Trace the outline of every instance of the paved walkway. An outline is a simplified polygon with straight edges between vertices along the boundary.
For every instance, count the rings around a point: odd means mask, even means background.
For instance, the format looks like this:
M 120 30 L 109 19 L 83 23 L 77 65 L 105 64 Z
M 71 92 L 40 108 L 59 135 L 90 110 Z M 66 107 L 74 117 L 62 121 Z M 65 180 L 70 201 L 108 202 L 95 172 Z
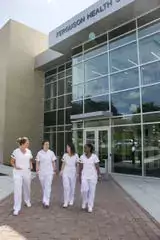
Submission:
M 74 208 L 64 209 L 61 208 L 62 195 L 62 190 L 61 183 L 58 178 L 54 180 L 53 186 L 52 205 L 49 210 L 44 210 L 41 206 L 40 199 L 41 193 L 38 179 L 34 179 L 32 186 L 32 194 L 33 192 L 32 201 L 33 207 L 30 209 L 23 208 L 22 212 L 19 217 L 14 217 L 11 215 L 12 205 L 12 195 L 0 203 L 0 240 L 140 240 L 156 240 L 160 239 L 160 231 L 157 226 L 145 214 L 113 181 L 104 182 L 100 182 L 98 186 L 94 213 L 90 214 L 86 212 L 81 211 L 80 206 L 80 202 L 78 194 L 79 192 L 79 184 L 77 187 L 77 199 Z

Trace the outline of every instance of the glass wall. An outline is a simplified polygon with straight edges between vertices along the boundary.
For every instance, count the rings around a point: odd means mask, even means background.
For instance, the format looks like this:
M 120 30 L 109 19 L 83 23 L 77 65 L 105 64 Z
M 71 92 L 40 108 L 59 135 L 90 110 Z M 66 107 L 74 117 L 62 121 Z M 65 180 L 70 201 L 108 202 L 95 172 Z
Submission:
M 112 160 L 112 172 L 160 177 L 160 96 L 159 98 L 160 89 L 160 7 L 154 11 L 142 16 L 106 33 L 91 41 L 86 42 L 77 48 L 73 49 L 72 66 L 73 71 L 72 90 L 72 115 L 99 111 L 110 111 L 113 116 L 109 123 L 111 130 Z M 82 146 L 83 133 L 83 129 L 76 130 L 73 125 L 73 137 L 75 141 L 79 141 Z
M 71 109 L 72 93 L 72 62 L 68 62 L 60 66 L 59 66 L 45 74 L 45 90 L 44 111 L 45 109 L 44 116 L 44 139 L 50 139 L 51 147 L 59 157 L 64 153 L 66 144 L 71 141 L 72 137 L 71 128 L 72 126 L 70 120 Z

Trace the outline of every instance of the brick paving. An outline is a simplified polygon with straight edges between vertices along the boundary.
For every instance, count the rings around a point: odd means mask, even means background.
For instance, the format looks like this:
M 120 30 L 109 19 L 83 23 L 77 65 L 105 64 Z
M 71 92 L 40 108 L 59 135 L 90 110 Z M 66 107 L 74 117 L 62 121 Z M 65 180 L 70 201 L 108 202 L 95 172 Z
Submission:
M 29 209 L 23 208 L 21 213 L 18 217 L 14 217 L 11 215 L 12 205 L 13 204 L 12 200 L 13 196 L 9 197 L 0 203 L 0 240 L 140 240 L 156 240 L 160 239 L 160 231 L 157 224 L 154 223 L 135 202 L 131 200 L 129 196 L 111 180 L 106 182 L 100 182 L 98 185 L 94 212 L 91 214 L 81 211 L 80 207 L 79 184 L 77 186 L 77 197 L 75 206 L 68 209 L 62 209 L 61 205 L 62 201 L 62 187 L 61 182 L 57 176 L 53 184 L 52 203 L 50 209 L 43 209 L 40 202 L 41 194 L 40 187 L 38 179 L 35 179 L 32 183 L 32 208 Z

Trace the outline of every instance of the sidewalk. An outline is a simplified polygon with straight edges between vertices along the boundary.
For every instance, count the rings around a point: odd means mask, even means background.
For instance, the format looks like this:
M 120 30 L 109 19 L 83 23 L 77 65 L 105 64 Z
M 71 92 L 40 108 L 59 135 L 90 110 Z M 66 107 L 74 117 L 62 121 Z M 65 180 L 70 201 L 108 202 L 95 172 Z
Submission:
M 32 185 L 32 208 L 30 209 L 23 208 L 22 212 L 19 217 L 14 217 L 11 215 L 12 205 L 12 195 L 0 203 L 0 239 L 3 240 L 70 240 L 144 240 L 160 240 L 160 231 L 157 225 L 149 219 L 141 209 L 131 200 L 127 194 L 112 181 L 104 182 L 100 182 L 98 185 L 94 213 L 89 214 L 80 210 L 79 183 L 77 187 L 77 198 L 74 208 L 64 209 L 61 208 L 62 196 L 62 187 L 58 176 L 54 181 L 53 185 L 52 204 L 49 210 L 44 210 L 41 205 L 40 201 L 41 197 L 41 193 L 38 178 L 34 179 Z

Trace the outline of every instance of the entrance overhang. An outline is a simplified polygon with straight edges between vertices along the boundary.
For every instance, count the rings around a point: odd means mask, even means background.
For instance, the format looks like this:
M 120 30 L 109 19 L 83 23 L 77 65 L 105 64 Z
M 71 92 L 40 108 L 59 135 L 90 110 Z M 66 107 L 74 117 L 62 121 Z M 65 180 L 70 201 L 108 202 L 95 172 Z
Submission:
M 95 112 L 81 114 L 71 115 L 71 121 L 82 120 L 89 119 L 93 119 L 101 117 L 108 117 L 108 118 L 112 117 L 113 113 L 112 115 L 112 112 L 108 111 L 99 111 Z

